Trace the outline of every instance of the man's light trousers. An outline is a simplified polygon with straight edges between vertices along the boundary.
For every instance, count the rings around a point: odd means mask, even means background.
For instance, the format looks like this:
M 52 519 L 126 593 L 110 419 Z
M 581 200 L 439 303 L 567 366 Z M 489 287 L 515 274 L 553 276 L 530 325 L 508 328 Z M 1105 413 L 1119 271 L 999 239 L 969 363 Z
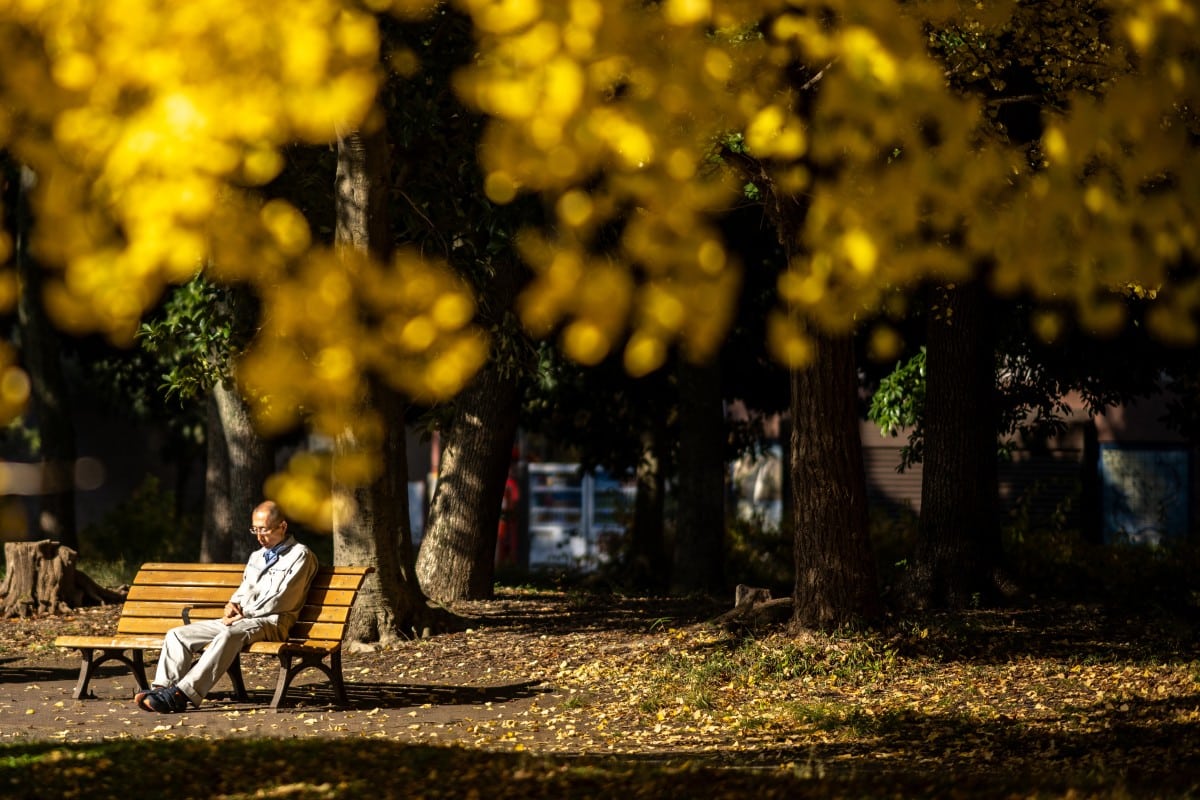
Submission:
M 264 618 L 247 618 L 239 620 L 228 626 L 219 620 L 207 620 L 176 627 L 166 634 L 158 662 L 154 684 L 158 686 L 177 686 L 198 707 L 212 687 L 226 672 L 244 646 L 255 641 L 282 639 L 278 626 Z M 198 652 L 200 657 L 193 663 L 193 658 Z

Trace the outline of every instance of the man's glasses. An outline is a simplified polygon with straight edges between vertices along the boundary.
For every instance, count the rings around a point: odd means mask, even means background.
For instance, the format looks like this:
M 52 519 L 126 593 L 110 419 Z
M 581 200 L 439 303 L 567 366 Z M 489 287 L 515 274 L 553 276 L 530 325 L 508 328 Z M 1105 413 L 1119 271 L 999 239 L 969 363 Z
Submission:
M 249 527 L 249 532 L 253 535 L 263 535 L 273 530 L 279 526 L 279 522 L 269 527 L 259 527 L 253 526 Z

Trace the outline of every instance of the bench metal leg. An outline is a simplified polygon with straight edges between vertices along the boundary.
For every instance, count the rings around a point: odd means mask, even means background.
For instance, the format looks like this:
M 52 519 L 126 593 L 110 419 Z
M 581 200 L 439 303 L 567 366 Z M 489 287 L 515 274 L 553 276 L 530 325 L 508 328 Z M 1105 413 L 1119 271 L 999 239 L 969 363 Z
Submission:
M 332 653 L 330 658 L 331 662 L 331 669 L 326 673 L 330 678 L 337 703 L 342 706 L 349 705 L 344 686 L 341 659 L 341 651 L 337 650 Z
M 241 666 L 240 652 L 234 659 L 227 671 L 227 673 L 233 685 L 235 693 L 235 698 L 240 702 L 249 702 L 249 697 L 245 687 Z
M 118 661 L 128 666 L 140 690 L 150 689 L 146 678 L 142 649 L 130 650 L 128 656 L 125 649 L 95 648 L 79 648 L 81 655 L 80 674 L 73 695 L 74 699 L 87 699 L 88 695 L 88 686 L 98 667 L 109 661 Z
M 270 706 L 272 710 L 278 711 L 294 678 L 306 669 L 311 668 L 319 670 L 330 680 L 337 704 L 343 706 L 348 705 L 342 675 L 340 651 L 336 651 L 330 654 L 302 653 L 297 654 L 282 652 L 277 654 L 280 664 L 275 693 Z M 327 654 L 330 660 L 329 666 L 323 662 Z M 298 663 L 293 663 L 293 659 L 298 657 Z

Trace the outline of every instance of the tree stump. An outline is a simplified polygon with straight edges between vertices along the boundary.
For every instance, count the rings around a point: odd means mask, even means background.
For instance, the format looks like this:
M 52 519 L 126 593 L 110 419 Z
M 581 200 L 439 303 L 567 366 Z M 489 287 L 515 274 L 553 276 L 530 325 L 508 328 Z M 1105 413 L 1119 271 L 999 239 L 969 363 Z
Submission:
M 734 608 L 710 621 L 710 624 L 720 627 L 732 633 L 743 634 L 754 634 L 765 628 L 785 623 L 791 616 L 793 601 L 791 597 L 773 599 L 769 589 L 755 587 L 739 584 L 735 590 L 735 601 Z
M 77 554 L 74 549 L 51 540 L 44 540 L 36 542 L 9 542 L 5 544 L 6 573 L 0 588 L 0 618 L 23 617 L 63 613 L 85 605 L 102 605 L 124 601 L 124 593 L 103 588 L 84 573 L 76 569 Z

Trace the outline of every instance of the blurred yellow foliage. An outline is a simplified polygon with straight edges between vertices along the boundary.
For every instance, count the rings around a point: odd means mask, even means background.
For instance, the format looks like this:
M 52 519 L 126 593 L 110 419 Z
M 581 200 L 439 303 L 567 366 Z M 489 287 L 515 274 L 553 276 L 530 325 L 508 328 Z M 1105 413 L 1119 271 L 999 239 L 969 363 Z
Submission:
M 455 76 L 455 91 L 488 118 L 479 153 L 488 198 L 506 204 L 526 192 L 541 193 L 554 224 L 521 234 L 520 249 L 535 275 L 517 307 L 526 328 L 538 335 L 560 334 L 570 356 L 594 364 L 622 347 L 627 370 L 642 375 L 660 366 L 673 348 L 698 361 L 714 355 L 734 313 L 742 269 L 717 229 L 720 215 L 750 194 L 768 209 L 788 258 L 768 332 L 770 351 L 791 368 L 812 358 L 810 331 L 845 332 L 920 282 L 965 280 L 983 263 L 993 291 L 1074 305 L 1084 326 L 1109 333 L 1124 322 L 1116 297 L 1129 292 L 1153 302 L 1148 327 L 1170 341 L 1195 342 L 1200 280 L 1178 281 L 1171 268 L 1200 254 L 1200 171 L 1193 168 L 1200 90 L 1200 11 L 1195 0 L 1110 0 L 1097 15 L 1075 4 L 963 3 L 952 0 L 665 0 L 452 0 L 476 28 L 477 58 Z M 372 373 L 415 398 L 443 398 L 458 392 L 487 356 L 487 339 L 471 327 L 475 298 L 444 267 L 405 250 L 387 265 L 317 247 L 300 211 L 280 200 L 263 203 L 252 191 L 280 173 L 284 144 L 326 141 L 366 123 L 382 71 L 376 13 L 421 17 L 439 5 L 429 0 L 296 0 L 285 7 L 249 0 L 0 0 L 0 145 L 36 171 L 34 254 L 55 272 L 44 297 L 54 320 L 70 331 L 98 331 L 125 343 L 166 286 L 204 269 L 217 280 L 248 282 L 264 303 L 264 327 L 238 372 L 264 426 L 273 431 L 305 419 L 328 434 L 353 422 L 353 402 Z M 1077 59 L 1034 63 L 1032 75 L 1065 88 L 1060 108 L 1047 105 L 1036 160 L 995 134 L 985 102 L 953 87 L 949 74 L 960 69 L 999 92 L 1004 82 L 965 46 L 941 45 L 936 37 L 1036 36 L 1033 12 L 1056 14 L 1088 50 Z M 295 469 L 278 490 L 303 494 L 316 517 L 333 507 Z M 1057 312 L 1035 316 L 1037 333 L 1052 341 L 1063 327 Z M 870 343 L 882 355 L 897 348 L 896 332 L 880 326 Z M 401 75 L 416 75 L 420 60 L 401 50 L 391 60 Z
M 16 363 L 16 354 L 12 346 L 5 342 L 0 342 L 0 424 L 7 424 L 22 413 L 29 398 L 31 387 L 29 377 Z
M 779 290 L 789 312 L 771 325 L 770 346 L 784 364 L 802 364 L 809 352 L 804 326 L 846 332 L 896 290 L 927 280 L 963 280 L 985 262 L 994 290 L 1074 303 L 1086 327 L 1108 332 L 1123 321 L 1110 297 L 1128 284 L 1164 286 L 1170 266 L 1200 248 L 1200 172 L 1188 166 L 1198 126 L 1188 110 L 1197 108 L 1198 15 L 1195 0 L 1112 0 L 1113 39 L 1103 39 L 1087 8 L 1064 4 L 1054 10 L 1090 49 L 1068 64 L 1088 87 L 1046 126 L 1041 145 L 1047 163 L 1029 166 L 1019 149 L 987 135 L 983 104 L 953 88 L 929 49 L 931 30 L 983 37 L 994 30 L 1027 31 L 1029 10 L 1012 1 L 969 5 L 946 0 L 900 3 L 848 0 L 816 3 L 775 0 L 678 0 L 652 5 L 629 0 L 573 17 L 567 9 L 590 4 L 462 3 L 480 31 L 481 58 L 458 78 L 463 97 L 491 115 L 484 154 L 489 196 L 502 203 L 522 191 L 538 191 L 555 204 L 563 229 L 539 234 L 546 253 L 568 253 L 577 270 L 552 269 L 552 254 L 534 261 L 537 277 L 523 300 L 524 319 L 535 333 L 566 325 L 573 355 L 595 361 L 627 331 L 626 366 L 639 375 L 659 363 L 674 340 L 697 359 L 710 356 L 721 337 L 697 321 L 709 313 L 725 319 L 735 296 L 737 263 L 727 256 L 698 259 L 695 243 L 713 238 L 712 217 L 737 197 L 712 164 L 733 165 L 720 148 L 730 132 L 740 131 L 773 203 L 803 207 L 798 221 L 779 220 L 792 258 Z M 594 232 L 622 218 L 622 249 L 608 259 L 636 278 L 617 289 L 609 277 L 587 268 Z M 1189 288 L 1158 293 L 1160 326 L 1178 341 L 1188 335 Z M 614 292 L 612 307 L 578 302 L 578 293 L 593 280 Z M 563 46 L 582 25 L 588 47 Z M 893 334 L 875 336 L 879 351 L 895 349 Z M 1132 49 L 1144 61 L 1131 71 L 1126 55 Z M 614 326 L 613 313 L 629 314 L 625 326 Z M 1038 332 L 1055 335 L 1045 317 Z
M 300 0 L 286 5 L 236 0 L 219 3 L 166 0 L 0 0 L 0 145 L 34 170 L 38 180 L 31 196 L 36 221 L 31 252 L 52 270 L 45 291 L 46 308 L 60 327 L 73 332 L 101 332 L 120 344 L 131 342 L 143 313 L 158 300 L 166 284 L 185 282 L 203 268 L 213 279 L 249 282 L 267 307 L 262 331 L 238 372 L 264 430 L 279 430 L 305 421 L 329 436 L 356 419 L 350 409 L 371 372 L 411 396 L 431 400 L 449 397 L 460 389 L 486 357 L 487 340 L 472 328 L 474 297 L 446 268 L 406 253 L 387 266 L 315 248 L 306 220 L 295 207 L 279 199 L 263 204 L 253 190 L 277 177 L 284 163 L 280 148 L 298 141 L 322 144 L 363 124 L 373 104 L 381 70 L 376 10 L 414 17 L 429 13 L 437 4 L 428 0 L 375 0 L 366 6 L 334 0 Z M 314 519 L 329 515 L 328 500 L 292 470 L 292 477 L 275 488 L 288 495 L 288 509 Z M 19 413 L 20 371 L 7 367 L 0 379 L 0 412 Z M 369 480 L 371 454 L 364 449 L 348 479 Z M 0 299 L 13 297 L 6 279 Z M 0 260 L 7 256 L 7 240 L 0 242 Z

